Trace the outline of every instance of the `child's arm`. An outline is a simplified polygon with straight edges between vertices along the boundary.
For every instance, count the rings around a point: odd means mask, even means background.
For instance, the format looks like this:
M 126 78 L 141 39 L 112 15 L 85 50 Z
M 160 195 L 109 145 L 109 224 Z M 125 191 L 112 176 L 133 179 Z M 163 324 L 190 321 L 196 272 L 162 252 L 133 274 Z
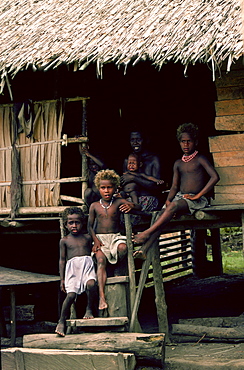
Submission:
M 137 210 L 141 210 L 141 206 L 137 203 L 133 203 L 126 200 L 127 199 L 119 198 L 120 201 L 119 210 L 124 213 L 127 213 L 134 209 Z
M 88 232 L 91 236 L 93 240 L 94 243 L 91 251 L 95 253 L 97 250 L 101 249 L 101 246 L 103 246 L 102 242 L 98 239 L 94 230 L 94 227 L 96 216 L 95 208 L 94 203 L 92 203 L 89 210 L 88 225 Z
M 207 159 L 207 158 L 202 155 L 200 156 L 199 157 L 199 162 L 203 167 L 210 177 L 209 181 L 207 183 L 199 193 L 193 196 L 185 193 L 184 198 L 192 200 L 196 200 L 200 198 L 202 196 L 208 193 L 212 190 L 214 186 L 219 180 L 219 176 L 215 169 Z
M 144 173 L 140 173 L 140 176 L 145 178 L 151 181 L 152 181 L 158 185 L 163 184 L 164 182 L 164 180 L 158 179 L 153 176 L 149 176 Z
M 165 203 L 167 207 L 169 205 L 175 196 L 179 189 L 180 177 L 179 171 L 178 168 L 178 161 L 176 161 L 173 168 L 173 178 L 171 187 L 167 198 Z
M 125 172 L 121 177 L 121 185 L 124 186 L 129 183 L 134 182 L 139 186 L 141 186 L 148 189 L 153 188 L 155 188 L 155 182 L 150 180 L 147 178 L 140 176 L 140 174 L 136 174 L 135 172 Z
M 60 253 L 59 264 L 60 282 L 60 287 L 63 292 L 67 292 L 65 290 L 65 283 L 64 285 L 65 279 L 65 274 L 66 256 L 66 247 L 64 239 L 61 239 L 60 242 Z
M 105 167 L 104 163 L 99 159 L 91 154 L 88 150 L 86 146 L 84 149 L 80 143 L 79 146 L 79 150 L 81 155 L 84 154 L 88 157 L 90 157 L 101 169 Z

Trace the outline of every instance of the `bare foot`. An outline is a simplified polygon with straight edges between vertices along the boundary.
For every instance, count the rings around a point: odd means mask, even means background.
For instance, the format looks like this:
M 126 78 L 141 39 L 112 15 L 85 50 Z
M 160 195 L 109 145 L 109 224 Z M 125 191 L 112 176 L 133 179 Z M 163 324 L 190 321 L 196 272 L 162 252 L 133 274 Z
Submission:
M 144 233 L 146 232 L 142 232 L 138 234 L 135 234 L 137 235 L 132 234 L 132 241 L 136 244 L 140 245 L 145 243 L 149 238 L 150 237 L 146 234 Z
M 100 296 L 99 303 L 99 308 L 98 306 L 99 310 L 101 310 L 106 309 L 108 306 L 106 300 L 105 302 L 105 298 L 101 297 Z
M 90 309 L 86 309 L 85 316 L 84 314 L 83 319 L 93 319 L 94 317 L 91 310 Z
M 137 258 L 145 261 L 147 257 L 145 252 L 142 250 L 138 250 L 134 252 L 133 255 L 134 258 Z
M 65 337 L 65 325 L 62 323 L 58 323 L 57 328 L 56 326 L 55 333 L 59 334 L 58 335 L 58 336 Z

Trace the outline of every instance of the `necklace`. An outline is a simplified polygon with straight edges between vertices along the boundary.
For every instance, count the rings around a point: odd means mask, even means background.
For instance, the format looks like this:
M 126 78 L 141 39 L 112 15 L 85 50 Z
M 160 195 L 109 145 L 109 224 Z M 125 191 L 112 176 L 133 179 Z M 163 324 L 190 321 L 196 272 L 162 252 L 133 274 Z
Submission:
M 110 205 L 105 206 L 102 202 L 102 199 L 100 199 L 100 203 L 103 209 L 104 208 L 105 209 L 106 217 L 108 217 L 108 212 L 107 211 L 111 206 L 113 202 L 113 198 L 112 198 L 109 204 Z
M 195 152 L 190 155 L 188 155 L 188 156 L 184 154 L 182 157 L 182 161 L 184 162 L 188 162 L 192 160 L 198 153 L 198 152 L 196 149 Z

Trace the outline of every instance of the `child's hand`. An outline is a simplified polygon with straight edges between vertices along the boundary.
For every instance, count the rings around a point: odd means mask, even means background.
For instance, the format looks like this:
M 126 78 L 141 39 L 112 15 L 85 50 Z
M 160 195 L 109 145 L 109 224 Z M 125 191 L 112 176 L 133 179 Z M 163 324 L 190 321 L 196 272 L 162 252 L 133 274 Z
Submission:
M 101 250 L 101 246 L 105 245 L 101 242 L 101 241 L 97 239 L 96 243 L 95 241 L 93 246 L 92 248 L 92 252 L 95 253 L 99 250 Z
M 185 194 L 184 193 L 183 198 L 191 200 L 197 200 L 200 198 L 196 195 Z
M 90 154 L 88 150 L 88 149 L 87 145 L 86 147 L 82 147 L 81 143 L 80 145 L 79 143 L 79 148 L 80 154 L 85 154 L 87 156 L 91 155 Z
M 135 207 L 134 206 L 133 203 L 123 203 L 125 204 L 121 204 L 119 207 L 119 210 L 124 213 L 126 213 L 130 212 L 131 209 Z
M 171 202 L 168 200 L 166 200 L 165 205 L 167 208 L 169 206 Z
M 66 293 L 64 280 L 61 280 L 60 285 L 61 292 L 62 290 L 65 294 Z
M 164 184 L 164 180 L 158 180 L 157 183 L 157 185 L 161 185 Z

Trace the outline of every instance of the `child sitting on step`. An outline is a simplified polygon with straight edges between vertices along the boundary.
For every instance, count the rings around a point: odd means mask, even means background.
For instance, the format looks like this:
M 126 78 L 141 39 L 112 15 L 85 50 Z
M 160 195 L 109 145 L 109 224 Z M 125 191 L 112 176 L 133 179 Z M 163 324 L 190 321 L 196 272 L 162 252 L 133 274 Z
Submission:
M 108 306 L 105 297 L 105 285 L 107 276 L 106 271 L 106 267 L 107 261 L 112 264 L 117 264 L 117 268 L 114 273 L 114 275 L 124 275 L 121 270 L 122 265 L 124 265 L 127 252 L 126 237 L 120 234 L 120 212 L 127 213 L 134 209 L 139 209 L 140 206 L 119 197 L 113 197 L 120 183 L 120 176 L 113 170 L 106 169 L 98 172 L 95 177 L 94 182 L 101 196 L 100 200 L 92 203 L 89 210 L 88 229 L 94 243 L 92 250 L 95 255 L 97 263 L 97 277 L 99 289 L 99 312 L 100 316 L 103 316 Z

